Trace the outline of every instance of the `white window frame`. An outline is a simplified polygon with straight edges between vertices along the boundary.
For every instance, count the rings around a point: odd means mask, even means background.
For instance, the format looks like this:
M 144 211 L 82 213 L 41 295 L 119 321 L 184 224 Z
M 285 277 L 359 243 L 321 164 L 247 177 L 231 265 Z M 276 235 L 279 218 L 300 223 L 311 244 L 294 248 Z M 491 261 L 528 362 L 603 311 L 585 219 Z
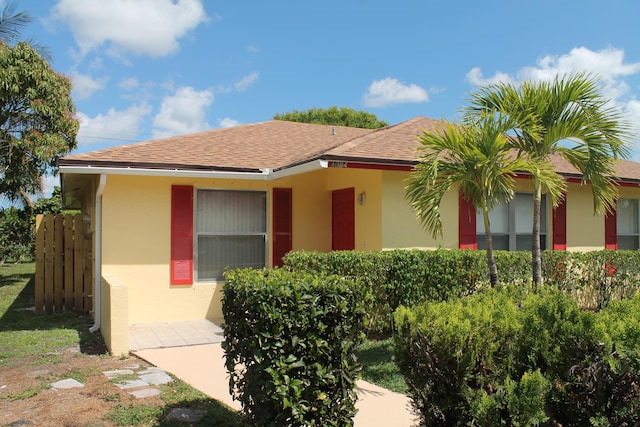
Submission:
M 640 201 L 635 198 L 619 198 L 616 205 L 617 212 L 616 233 L 618 245 L 618 249 L 625 250 L 636 250 L 640 248 Z M 635 218 L 630 219 L 635 227 L 635 232 L 630 232 L 626 229 L 623 233 L 621 230 L 622 221 L 620 221 L 620 213 L 621 205 L 626 204 L 635 204 Z M 633 239 L 633 243 L 632 247 L 620 247 L 621 237 L 627 240 Z
M 517 236 L 532 236 L 531 230 L 527 233 L 518 233 L 516 229 L 516 207 L 515 200 L 518 195 L 530 196 L 533 203 L 533 193 L 518 192 L 514 198 L 507 203 L 507 219 L 508 223 L 507 228 L 507 233 L 496 233 L 494 230 L 494 222 L 490 219 L 490 223 L 492 230 L 492 237 L 494 240 L 494 250 L 505 250 L 503 249 L 496 249 L 495 244 L 495 236 L 508 236 L 508 251 L 517 251 Z M 548 213 L 548 209 L 546 201 L 546 197 L 543 193 L 541 207 L 541 222 L 540 227 L 541 249 L 549 248 L 549 235 L 548 231 L 549 227 Z M 478 243 L 478 249 L 486 249 L 484 221 L 481 210 L 476 209 L 476 240 Z M 519 250 L 531 250 L 531 247 Z M 483 246 L 479 242 L 484 242 Z M 530 215 L 533 216 L 532 210 Z
M 268 243 L 269 217 L 269 194 L 267 190 L 244 189 L 214 188 L 195 188 L 194 207 L 194 216 L 193 220 L 194 226 L 194 239 L 193 243 L 194 249 L 194 277 L 196 283 L 216 282 L 220 282 L 224 281 L 224 277 L 212 277 L 200 278 L 199 241 L 199 237 L 208 236 L 261 236 L 264 247 L 264 258 L 261 266 L 255 266 L 261 268 L 267 265 L 269 253 Z M 216 232 L 199 231 L 198 226 L 198 215 L 201 215 L 198 208 L 198 199 L 203 192 L 222 192 L 229 193 L 246 192 L 264 194 L 264 229 L 258 232 L 254 231 Z M 232 269 L 238 266 L 227 266 Z M 226 266 L 221 269 L 225 270 Z

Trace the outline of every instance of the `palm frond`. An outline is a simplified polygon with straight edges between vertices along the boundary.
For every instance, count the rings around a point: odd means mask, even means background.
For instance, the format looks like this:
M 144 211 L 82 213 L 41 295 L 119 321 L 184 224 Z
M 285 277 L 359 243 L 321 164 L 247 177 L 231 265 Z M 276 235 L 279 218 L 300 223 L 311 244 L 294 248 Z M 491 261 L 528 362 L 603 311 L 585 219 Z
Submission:
M 0 16 L 0 40 L 10 43 L 14 42 L 20 39 L 21 29 L 33 21 L 32 20 L 31 16 L 25 11 L 16 12 L 16 4 L 13 2 L 6 4 Z

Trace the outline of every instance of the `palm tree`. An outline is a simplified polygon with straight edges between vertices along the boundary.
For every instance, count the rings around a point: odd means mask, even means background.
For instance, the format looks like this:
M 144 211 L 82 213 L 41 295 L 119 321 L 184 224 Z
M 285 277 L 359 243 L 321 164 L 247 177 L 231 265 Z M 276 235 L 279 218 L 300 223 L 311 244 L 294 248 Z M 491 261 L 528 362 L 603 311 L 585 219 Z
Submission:
M 25 11 L 16 12 L 16 4 L 12 2 L 5 5 L 0 15 L 0 42 L 10 46 L 13 46 L 22 40 L 22 29 L 34 20 L 29 13 Z M 52 62 L 52 55 L 50 49 L 38 43 L 34 38 L 25 40 L 46 60 L 50 63 Z
M 8 44 L 12 44 L 20 40 L 21 30 L 24 27 L 32 21 L 31 17 L 26 11 L 16 12 L 16 6 L 14 2 L 6 4 L 0 16 L 0 40 Z
M 442 225 L 440 207 L 443 196 L 456 186 L 465 198 L 482 211 L 485 229 L 487 249 L 487 259 L 490 282 L 492 286 L 498 283 L 498 273 L 494 256 L 489 217 L 489 211 L 497 204 L 512 199 L 514 195 L 515 177 L 517 172 L 530 170 L 531 165 L 526 159 L 514 157 L 510 151 L 510 146 L 504 130 L 512 126 L 506 117 L 498 114 L 484 114 L 465 121 L 462 126 L 444 121 L 444 128 L 431 133 L 425 131 L 419 140 L 421 144 L 419 162 L 410 176 L 406 189 L 406 194 L 422 225 L 436 238 L 442 235 Z
M 594 213 L 602 214 L 614 208 L 618 193 L 613 179 L 616 158 L 627 158 L 629 151 L 625 143 L 628 128 L 621 120 L 621 114 L 599 93 L 599 80 L 591 75 L 580 73 L 554 77 L 553 81 L 525 81 L 518 87 L 509 83 L 500 83 L 483 87 L 470 96 L 471 107 L 466 110 L 468 114 L 482 115 L 487 111 L 498 111 L 510 118 L 514 125 L 508 130 L 512 135 L 511 142 L 520 157 L 525 157 L 541 164 L 549 161 L 551 155 L 558 155 L 565 159 L 581 172 L 583 183 L 590 183 L 594 198 Z M 564 187 L 553 184 L 538 171 L 534 169 L 531 174 L 534 188 L 532 263 L 533 280 L 536 285 L 542 283 L 540 236 L 540 212 L 542 193 L 547 193 L 555 207 L 563 195 Z M 555 183 L 560 176 L 556 173 Z

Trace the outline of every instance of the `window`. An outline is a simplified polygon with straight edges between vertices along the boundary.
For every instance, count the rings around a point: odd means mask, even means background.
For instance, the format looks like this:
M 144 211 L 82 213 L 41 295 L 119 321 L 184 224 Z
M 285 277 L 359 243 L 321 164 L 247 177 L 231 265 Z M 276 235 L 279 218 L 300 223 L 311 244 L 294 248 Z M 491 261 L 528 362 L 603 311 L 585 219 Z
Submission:
M 628 199 L 620 198 L 617 203 L 617 239 L 618 249 L 635 250 L 639 248 L 640 233 L 639 228 L 639 208 L 637 199 Z
M 223 280 L 223 273 L 226 269 L 243 268 L 261 268 L 265 266 L 266 254 L 267 222 L 267 211 L 266 192 L 256 191 L 197 190 L 195 219 L 196 269 L 196 281 L 203 281 Z
M 493 250 L 531 250 L 532 242 L 533 212 L 533 194 L 517 193 L 509 203 L 496 206 L 489 213 L 489 217 L 492 234 Z M 541 249 L 546 249 L 547 231 L 546 199 L 543 194 L 541 205 L 540 232 Z M 476 211 L 476 234 L 478 249 L 486 249 L 484 222 L 481 211 Z

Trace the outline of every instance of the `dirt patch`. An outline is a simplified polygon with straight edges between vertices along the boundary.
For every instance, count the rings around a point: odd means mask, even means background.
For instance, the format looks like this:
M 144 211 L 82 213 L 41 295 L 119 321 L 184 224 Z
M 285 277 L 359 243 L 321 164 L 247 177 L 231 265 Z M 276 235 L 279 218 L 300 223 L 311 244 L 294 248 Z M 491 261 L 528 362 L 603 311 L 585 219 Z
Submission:
M 152 396 L 139 399 L 132 395 L 129 390 L 123 390 L 108 379 L 102 372 L 119 369 L 142 370 L 151 366 L 146 362 L 133 356 L 124 358 L 82 353 L 77 346 L 39 356 L 9 361 L 0 361 L 0 425 L 5 426 L 33 425 L 42 426 L 115 426 L 116 424 L 103 417 L 117 406 L 127 406 L 134 403 L 163 407 L 164 403 L 158 396 Z M 49 384 L 68 378 L 72 378 L 82 383 L 83 387 L 63 389 L 52 389 Z

